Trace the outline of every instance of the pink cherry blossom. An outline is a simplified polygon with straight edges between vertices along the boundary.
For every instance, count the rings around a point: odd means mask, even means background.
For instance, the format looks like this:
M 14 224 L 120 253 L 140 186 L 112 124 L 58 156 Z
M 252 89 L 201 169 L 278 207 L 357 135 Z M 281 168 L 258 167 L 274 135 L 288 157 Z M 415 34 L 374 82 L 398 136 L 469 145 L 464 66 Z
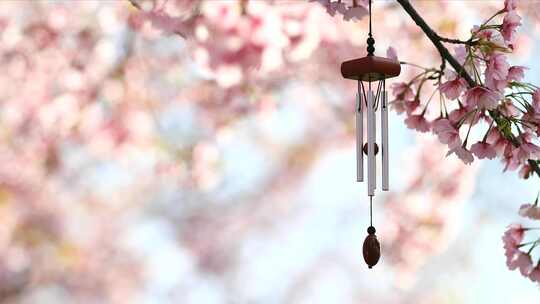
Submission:
M 505 253 L 507 265 L 509 265 L 519 251 L 518 247 L 521 243 L 524 237 L 524 228 L 519 224 L 513 224 L 509 225 L 502 238 L 503 242 L 503 246 L 505 250 Z
M 473 88 L 468 90 L 465 95 L 465 99 L 467 104 L 477 107 L 481 109 L 486 109 L 490 110 L 496 108 L 500 99 L 501 99 L 501 95 L 498 93 L 489 89 L 479 86 Z
M 524 71 L 528 68 L 521 66 L 512 66 L 508 71 L 507 81 L 518 81 L 518 82 L 522 80 L 524 76 Z
M 515 147 L 512 149 L 511 156 L 511 162 L 516 166 L 518 166 L 524 163 L 530 158 L 530 154 L 528 150 L 524 148 L 523 149 L 523 145 L 518 146 L 520 147 Z M 511 146 L 507 146 L 507 149 L 510 149 Z M 512 167 L 512 169 L 517 169 L 517 167 Z
M 464 64 L 467 57 L 467 50 L 464 46 L 460 45 L 454 48 L 454 55 L 455 57 L 462 66 Z
M 533 101 L 533 105 L 527 109 L 527 112 L 526 112 L 522 115 L 521 120 L 524 122 L 523 127 L 526 132 L 534 133 L 537 137 L 540 136 L 539 130 L 540 124 L 540 113 L 537 108 L 536 109 Z
M 407 108 L 405 104 L 406 102 L 403 100 L 395 100 L 390 103 L 391 107 L 391 109 L 395 111 L 397 114 L 401 114 L 407 111 Z
M 459 131 L 454 127 L 450 120 L 446 119 L 437 119 L 433 124 L 433 131 L 438 137 L 441 142 L 448 145 L 451 148 L 453 148 L 461 145 L 462 143 L 459 135 Z
M 486 78 L 491 78 L 495 80 L 505 80 L 508 75 L 509 65 L 507 61 L 506 56 L 497 53 L 490 57 L 487 67 L 486 72 Z
M 519 150 L 522 155 L 520 155 L 521 160 L 525 161 L 528 158 L 540 158 L 540 147 L 532 143 L 532 136 L 530 133 L 524 132 L 526 133 L 523 133 L 519 136 L 520 144 Z
M 528 158 L 536 159 L 540 158 L 540 147 L 530 142 L 526 142 L 521 144 L 520 148 L 526 153 Z M 526 160 L 525 158 L 524 161 Z
M 532 268 L 532 261 L 530 255 L 520 251 L 518 251 L 514 256 L 513 258 L 507 261 L 507 265 L 510 270 L 515 270 L 516 268 L 520 270 L 521 274 L 524 276 L 528 276 L 528 275 Z
M 416 99 L 410 100 L 405 100 L 401 102 L 403 106 L 404 111 L 408 114 L 410 115 L 412 113 L 420 106 L 420 100 L 415 98 Z
M 424 133 L 429 131 L 430 129 L 430 124 L 426 119 L 423 114 L 418 114 L 420 115 L 412 115 L 406 118 L 405 120 L 405 124 L 406 124 L 408 128 L 416 130 Z
M 477 142 L 471 146 L 470 150 L 474 155 L 480 159 L 484 159 L 485 158 L 491 159 L 495 158 L 497 154 L 495 148 L 489 144 L 485 142 Z
M 522 143 L 523 148 L 529 152 L 531 158 L 536 159 L 540 158 L 540 146 L 539 146 L 529 141 Z M 522 133 L 525 134 L 531 134 L 529 133 Z
M 394 96 L 396 96 L 396 99 L 403 100 L 409 100 L 414 98 L 414 94 L 410 86 L 403 82 L 399 82 L 401 83 L 396 83 L 392 84 L 391 88 Z
M 532 269 L 528 275 L 529 279 L 533 282 L 540 282 L 540 266 L 537 265 L 537 266 Z
M 494 147 L 497 152 L 498 155 L 502 155 L 504 152 L 506 148 L 510 143 L 506 140 L 496 128 L 492 128 L 489 132 L 486 141 Z
M 474 66 L 478 64 L 478 60 L 475 58 L 471 59 L 468 55 L 467 49 L 462 45 L 461 45 L 454 48 L 454 55 L 455 57 L 458 61 L 465 69 L 465 70 L 468 74 L 473 75 L 474 73 Z M 448 78 L 448 80 L 452 80 L 454 78 Z M 449 73 L 445 72 L 445 76 Z
M 444 76 L 446 79 L 447 80 L 454 80 L 460 76 L 455 72 L 455 71 L 448 68 L 447 67 L 444 71 Z
M 390 46 L 387 50 L 387 58 L 397 61 L 399 61 L 398 58 L 397 53 L 395 49 L 395 48 Z
M 517 246 L 521 243 L 524 237 L 524 234 L 525 228 L 519 224 L 512 224 L 507 227 L 508 228 L 505 232 L 503 239 L 506 245 Z
M 518 0 L 505 0 L 504 5 L 505 12 L 506 11 L 512 11 L 516 9 L 517 8 L 517 4 Z
M 326 7 L 326 8 L 329 15 L 334 16 L 335 16 L 336 12 L 337 12 L 343 15 L 344 14 L 346 13 L 347 9 L 346 4 L 343 2 L 328 2 L 328 0 L 326 0 L 326 4 L 323 5 Z
M 511 144 L 507 144 L 505 148 L 505 152 L 503 154 L 503 162 L 505 166 L 503 170 L 504 172 L 508 171 L 512 171 L 515 170 L 521 166 L 527 158 L 525 154 L 525 156 L 521 156 L 519 152 L 520 152 L 520 148 L 514 148 Z
M 521 24 L 521 17 L 517 14 L 515 10 L 513 10 L 507 13 L 503 20 L 503 22 L 501 28 L 501 33 L 505 40 L 509 42 L 513 42 L 514 41 L 514 37 L 516 30 Z
M 469 164 L 473 162 L 474 160 L 473 154 L 465 148 L 461 146 L 457 146 L 449 150 L 449 151 L 446 156 L 448 156 L 452 154 L 456 154 L 457 157 L 462 160 L 465 164 Z
M 449 113 L 448 117 L 451 122 L 455 124 L 459 123 L 464 117 L 466 114 L 470 112 L 470 109 L 460 106 L 460 107 L 454 110 Z M 467 121 L 463 122 L 463 123 L 467 123 Z
M 496 53 L 490 57 L 486 70 L 485 75 L 486 82 L 486 86 L 494 91 L 503 92 L 506 87 L 508 83 L 507 79 L 509 70 L 509 65 L 506 60 L 506 56 Z
M 534 91 L 532 97 L 533 102 L 533 106 L 535 110 L 535 111 L 540 113 L 540 89 L 538 89 Z
M 450 80 L 444 83 L 439 86 L 440 91 L 449 99 L 454 100 L 452 99 L 457 99 L 466 89 L 467 88 L 467 84 L 463 78 L 459 77 L 458 77 L 453 80 Z
M 411 114 L 414 111 L 419 108 L 420 104 L 420 99 L 418 98 L 414 98 L 413 100 L 407 101 L 405 102 L 406 106 L 407 114 Z
M 355 7 L 351 7 L 344 13 L 343 18 L 345 21 L 354 20 L 359 20 L 361 19 L 368 14 L 368 10 L 365 7 L 361 6 L 357 6 Z
M 502 103 L 502 104 L 500 108 L 501 113 L 505 116 L 508 117 L 516 117 L 520 115 L 521 113 L 519 109 L 515 106 L 511 100 L 507 99 Z
M 503 137 L 498 129 L 494 128 L 493 128 L 489 130 L 487 138 L 487 142 L 491 144 L 494 144 L 503 139 Z
M 519 211 L 519 215 L 532 219 L 540 219 L 540 207 L 538 207 L 535 202 L 535 204 L 524 204 L 520 207 Z
M 493 91 L 503 93 L 505 89 L 508 85 L 508 79 L 498 80 L 491 77 L 487 77 L 487 75 L 486 74 L 486 79 L 485 86 Z

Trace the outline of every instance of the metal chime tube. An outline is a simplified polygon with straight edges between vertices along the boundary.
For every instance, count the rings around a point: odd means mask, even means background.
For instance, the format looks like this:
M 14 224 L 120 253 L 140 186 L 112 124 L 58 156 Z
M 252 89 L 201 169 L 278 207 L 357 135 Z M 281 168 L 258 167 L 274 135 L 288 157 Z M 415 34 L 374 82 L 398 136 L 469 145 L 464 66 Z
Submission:
M 372 91 L 370 86 L 368 93 L 367 112 L 367 123 L 368 151 L 368 160 L 367 158 L 368 166 L 368 195 L 373 196 L 376 185 L 375 170 L 375 152 L 374 154 L 375 134 L 375 97 Z
M 357 182 L 363 182 L 364 178 L 363 173 L 363 97 L 361 87 L 361 82 L 359 79 L 358 84 L 358 90 L 356 98 L 356 116 L 355 114 L 356 120 L 356 146 L 357 168 Z
M 377 144 L 376 141 L 376 125 L 377 117 L 376 113 L 377 107 L 377 102 L 376 93 L 372 91 L 372 118 L 373 116 L 372 123 L 372 148 L 373 152 L 372 159 L 373 184 L 372 186 L 374 191 L 377 187 L 376 166 L 376 152 L 375 154 L 376 149 L 375 148 Z
M 382 167 L 382 191 L 389 191 L 389 169 L 388 146 L 388 96 L 385 90 L 382 92 L 381 111 L 381 135 Z M 383 85 L 383 89 L 385 89 L 384 84 Z

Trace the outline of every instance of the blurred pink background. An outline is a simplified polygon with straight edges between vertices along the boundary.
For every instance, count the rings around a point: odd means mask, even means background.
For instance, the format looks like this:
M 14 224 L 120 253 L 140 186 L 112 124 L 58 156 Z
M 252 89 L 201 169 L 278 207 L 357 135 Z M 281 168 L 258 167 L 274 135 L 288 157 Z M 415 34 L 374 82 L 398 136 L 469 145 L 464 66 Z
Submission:
M 339 64 L 344 60 L 365 55 L 366 19 L 351 23 L 327 14 L 319 4 L 305 1 L 249 1 L 244 4 L 252 19 L 241 16 L 242 1 L 160 1 L 164 11 L 186 18 L 185 24 L 175 25 L 173 35 L 156 26 L 166 18 L 144 19 L 140 10 L 127 1 L 55 1 L 7 0 L 0 2 L 0 251 L 0 301 L 7 303 L 179 303 L 186 304 L 243 303 L 538 303 L 538 286 L 506 268 L 501 238 L 506 226 L 517 218 L 517 207 L 536 195 L 537 182 L 519 180 L 515 173 L 502 173 L 503 166 L 496 161 L 476 162 L 469 167 L 453 157 L 445 158 L 446 150 L 430 135 L 418 135 L 405 127 L 402 117 L 390 114 L 391 192 L 375 196 L 374 221 L 382 247 L 382 259 L 371 271 L 363 262 L 361 248 L 369 221 L 365 185 L 356 183 L 353 113 L 355 84 L 340 77 Z M 428 66 L 439 63 L 438 54 L 408 17 L 393 1 L 376 1 L 374 30 L 377 52 L 384 55 L 389 45 L 397 49 L 400 59 Z M 432 26 L 447 36 L 466 36 L 470 28 L 498 9 L 503 1 L 414 1 L 415 6 Z M 525 79 L 540 84 L 540 65 L 535 55 L 540 50 L 540 16 L 534 2 L 522 10 L 524 22 L 511 62 L 529 67 Z M 235 58 L 228 57 L 224 48 L 242 49 Z M 237 31 L 238 39 L 229 39 L 226 29 Z M 195 35 L 182 38 L 184 28 Z M 216 12 L 231 11 L 222 19 Z M 401 77 L 406 78 L 411 72 L 405 68 Z M 150 1 L 137 2 L 144 8 Z M 194 13 L 203 17 L 192 21 Z

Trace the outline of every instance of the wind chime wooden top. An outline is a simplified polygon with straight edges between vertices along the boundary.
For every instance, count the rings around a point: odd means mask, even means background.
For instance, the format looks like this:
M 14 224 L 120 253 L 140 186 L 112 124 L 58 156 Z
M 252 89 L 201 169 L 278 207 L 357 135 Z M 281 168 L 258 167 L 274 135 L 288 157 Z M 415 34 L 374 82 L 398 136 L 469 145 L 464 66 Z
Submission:
M 366 81 L 371 82 L 395 77 L 400 74 L 401 68 L 399 62 L 392 59 L 370 55 L 364 57 L 343 62 L 341 65 L 341 73 L 344 78 L 348 79 Z
M 372 34 L 371 11 L 371 0 L 369 0 L 369 30 L 367 42 L 367 50 L 368 54 L 364 57 L 343 62 L 341 65 L 341 73 L 344 78 L 360 81 L 368 81 L 368 82 L 384 80 L 390 78 L 396 77 L 400 74 L 401 68 L 400 63 L 396 60 L 380 57 L 374 55 L 375 49 L 374 45 L 375 41 Z

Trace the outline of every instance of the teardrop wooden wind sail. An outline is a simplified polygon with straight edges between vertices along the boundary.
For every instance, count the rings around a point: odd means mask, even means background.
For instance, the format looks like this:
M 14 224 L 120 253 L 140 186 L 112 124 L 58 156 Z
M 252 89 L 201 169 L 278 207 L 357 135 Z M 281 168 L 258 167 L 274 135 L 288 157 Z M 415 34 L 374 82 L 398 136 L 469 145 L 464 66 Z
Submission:
M 380 245 L 375 235 L 376 230 L 372 223 L 372 201 L 377 187 L 376 176 L 376 157 L 381 151 L 381 187 L 383 191 L 389 191 L 388 118 L 388 95 L 386 89 L 385 80 L 399 75 L 401 70 L 400 63 L 396 60 L 375 56 L 375 41 L 372 36 L 371 23 L 371 0 L 369 0 L 369 32 L 367 42 L 367 56 L 343 62 L 341 66 L 341 74 L 345 78 L 357 81 L 356 108 L 355 114 L 356 124 L 356 170 L 358 182 L 364 182 L 364 154 L 366 155 L 367 175 L 367 192 L 370 199 L 370 225 L 368 229 L 368 235 L 364 241 L 363 250 L 364 259 L 370 268 L 376 264 L 380 257 Z M 380 113 L 380 140 L 378 145 L 376 138 L 377 132 L 377 113 Z M 364 139 L 364 111 L 367 117 L 366 126 L 366 139 Z

